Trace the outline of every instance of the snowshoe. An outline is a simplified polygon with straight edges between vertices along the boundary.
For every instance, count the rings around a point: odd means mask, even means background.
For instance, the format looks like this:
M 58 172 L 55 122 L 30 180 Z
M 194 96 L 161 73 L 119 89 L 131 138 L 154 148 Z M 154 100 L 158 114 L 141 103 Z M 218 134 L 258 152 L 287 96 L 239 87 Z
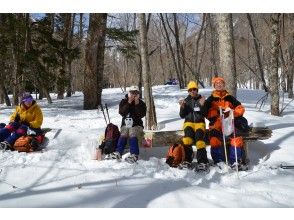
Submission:
M 207 163 L 197 163 L 195 167 L 195 172 L 208 172 L 209 170 L 209 164 Z
M 2 151 L 11 150 L 11 145 L 6 141 L 4 141 L 0 143 L 0 149 L 4 150 Z
M 191 163 L 187 161 L 184 161 L 178 165 L 178 168 L 181 169 L 192 169 L 192 163 Z
M 247 171 L 249 169 L 249 165 L 244 163 L 235 163 L 231 165 L 231 169 L 236 170 L 237 170 L 237 166 L 238 167 L 238 171 Z
M 104 159 L 107 160 L 116 160 L 120 161 L 121 159 L 122 158 L 120 153 L 118 152 L 114 152 L 110 154 L 106 154 Z
M 125 161 L 131 164 L 136 163 L 138 159 L 138 156 L 134 154 L 131 154 L 131 155 L 125 158 Z

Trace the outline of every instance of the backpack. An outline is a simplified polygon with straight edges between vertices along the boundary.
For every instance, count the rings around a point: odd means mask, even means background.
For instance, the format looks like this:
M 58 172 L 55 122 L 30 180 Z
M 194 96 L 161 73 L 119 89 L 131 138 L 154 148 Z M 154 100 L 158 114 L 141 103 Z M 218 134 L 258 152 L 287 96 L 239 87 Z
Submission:
M 19 152 L 32 152 L 38 149 L 39 148 L 39 144 L 37 139 L 33 136 L 32 136 L 26 135 L 28 136 L 22 136 L 16 140 L 16 141 L 13 146 L 14 149 Z
M 177 144 L 173 144 L 173 145 L 169 147 L 166 158 L 166 162 L 169 166 L 174 167 L 176 167 L 185 160 L 185 153 L 184 146 L 182 144 L 178 143 Z
M 111 123 L 109 123 L 106 128 L 105 131 L 105 135 L 104 139 L 99 147 L 102 151 L 102 153 L 107 154 L 113 153 L 114 152 L 117 145 L 118 140 L 120 136 L 120 132 L 118 126 L 115 125 Z
M 249 132 L 250 130 L 250 126 L 249 128 L 248 122 L 246 118 L 242 116 L 238 117 L 234 119 L 234 124 L 236 129 L 241 132 Z

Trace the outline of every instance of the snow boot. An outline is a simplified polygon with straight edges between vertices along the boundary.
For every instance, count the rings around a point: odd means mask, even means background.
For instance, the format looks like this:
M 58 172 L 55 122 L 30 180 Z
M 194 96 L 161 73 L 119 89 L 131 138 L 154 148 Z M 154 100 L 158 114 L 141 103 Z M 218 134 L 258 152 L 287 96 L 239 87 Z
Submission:
M 120 161 L 122 157 L 120 153 L 116 151 L 117 152 L 110 153 L 112 154 L 107 154 L 104 159 L 108 160 L 112 160 L 110 159 L 115 160 L 116 160 Z
M 178 168 L 181 169 L 192 169 L 192 163 L 191 163 L 187 161 L 184 161 L 178 165 Z
M 4 151 L 8 150 L 12 150 L 11 145 L 6 141 L 2 141 L 4 142 L 0 142 L 0 148 Z
M 195 167 L 195 172 L 205 172 L 209 171 L 209 164 L 207 163 L 197 163 Z
M 136 163 L 138 159 L 138 155 L 132 154 L 126 158 L 125 157 L 125 161 L 131 164 Z

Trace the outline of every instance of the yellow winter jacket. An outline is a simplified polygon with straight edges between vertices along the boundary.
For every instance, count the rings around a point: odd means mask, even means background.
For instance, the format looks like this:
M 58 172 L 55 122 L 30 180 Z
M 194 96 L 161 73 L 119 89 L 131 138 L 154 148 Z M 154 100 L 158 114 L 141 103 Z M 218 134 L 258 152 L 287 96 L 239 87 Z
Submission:
M 26 122 L 29 123 L 30 127 L 33 128 L 40 128 L 42 124 L 43 120 L 43 116 L 42 112 L 40 108 L 34 100 L 33 103 L 31 107 L 27 109 L 26 108 L 21 102 L 21 104 L 17 106 L 15 111 L 10 117 L 10 122 L 13 122 L 15 119 L 17 113 L 19 114 L 21 123 L 22 122 Z

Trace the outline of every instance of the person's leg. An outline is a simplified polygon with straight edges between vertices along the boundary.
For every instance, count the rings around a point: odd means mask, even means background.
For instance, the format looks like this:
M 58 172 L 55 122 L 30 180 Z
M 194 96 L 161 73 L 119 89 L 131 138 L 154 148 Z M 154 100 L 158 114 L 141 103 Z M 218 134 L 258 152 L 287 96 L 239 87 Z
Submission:
M 121 133 L 117 144 L 116 151 L 117 152 L 121 153 L 119 154 L 121 155 L 123 154 L 125 147 L 127 143 L 127 139 L 129 134 L 129 128 L 126 128 L 126 126 L 122 126 L 121 129 Z
M 193 128 L 193 124 L 195 124 L 190 122 L 185 122 L 184 125 L 184 137 L 182 139 L 183 145 L 184 143 L 185 157 L 185 161 L 192 163 L 193 159 L 193 152 L 192 145 L 194 141 L 195 133 Z
M 208 163 L 207 153 L 206 148 L 206 144 L 204 140 L 205 132 L 206 128 L 205 127 L 205 123 L 196 123 L 195 126 L 195 143 L 197 150 L 196 154 L 196 158 L 198 163 Z
M 130 146 L 130 153 L 135 155 L 138 156 L 139 154 L 139 149 L 138 138 L 141 134 L 142 136 L 143 131 L 143 127 L 139 126 L 135 126 L 131 128 L 130 128 L 129 132 L 130 140 L 129 138 Z
M 24 135 L 26 135 L 28 127 L 24 125 L 21 125 L 20 127 L 7 138 L 4 140 L 8 143 L 12 146 L 13 146 L 13 145 L 18 138 Z
M 13 122 L 7 125 L 3 128 L 0 129 L 0 142 L 1 142 L 8 138 L 12 132 L 16 131 L 19 127 L 21 125 L 17 122 Z
M 225 161 L 225 157 L 224 152 L 222 141 L 222 133 L 219 131 L 215 129 L 211 129 L 213 130 L 210 130 L 210 138 L 211 152 L 211 156 L 214 162 L 215 163 L 216 163 L 220 162 Z
M 234 137 L 236 138 L 231 138 L 230 142 L 229 153 L 229 162 L 231 165 L 235 163 L 236 161 L 236 155 L 237 157 L 237 161 L 238 163 L 242 163 L 242 159 L 243 155 L 242 156 L 244 143 L 242 137 Z M 236 154 L 235 151 L 235 146 L 236 148 Z

